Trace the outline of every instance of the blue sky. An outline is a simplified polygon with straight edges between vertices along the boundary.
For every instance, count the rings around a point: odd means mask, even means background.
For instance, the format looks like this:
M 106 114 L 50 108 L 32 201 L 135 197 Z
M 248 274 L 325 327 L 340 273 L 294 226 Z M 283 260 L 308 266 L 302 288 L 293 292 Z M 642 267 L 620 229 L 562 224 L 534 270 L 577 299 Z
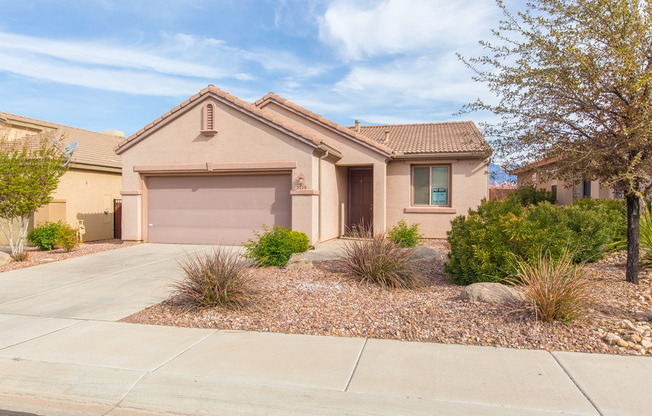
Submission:
M 479 123 L 487 117 L 483 114 L 452 116 L 465 104 L 479 97 L 492 100 L 486 88 L 472 81 L 472 74 L 455 56 L 456 51 L 468 57 L 481 54 L 477 41 L 489 37 L 501 16 L 493 0 L 177 0 L 96 0 L 0 1 L 0 110 L 91 130 L 118 129 L 130 135 L 210 83 L 250 103 L 271 91 L 341 124 L 350 126 L 357 118 L 364 124 L 391 124 L 471 119 Z

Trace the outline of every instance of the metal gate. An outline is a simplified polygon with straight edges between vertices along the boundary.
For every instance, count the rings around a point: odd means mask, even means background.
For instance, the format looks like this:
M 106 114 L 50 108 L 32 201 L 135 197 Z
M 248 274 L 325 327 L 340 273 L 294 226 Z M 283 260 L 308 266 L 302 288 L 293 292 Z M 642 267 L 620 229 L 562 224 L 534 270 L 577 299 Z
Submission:
M 122 209 L 122 199 L 114 199 L 114 239 L 121 239 Z

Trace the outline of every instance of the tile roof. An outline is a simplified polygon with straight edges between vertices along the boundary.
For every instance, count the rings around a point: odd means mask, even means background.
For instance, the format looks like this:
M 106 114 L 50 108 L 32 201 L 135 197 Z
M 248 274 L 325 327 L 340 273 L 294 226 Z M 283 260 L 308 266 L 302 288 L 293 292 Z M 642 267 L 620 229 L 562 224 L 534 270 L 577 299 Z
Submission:
M 367 144 L 388 154 L 393 152 L 392 147 L 371 139 L 365 135 L 361 134 L 334 122 L 304 108 L 272 92 L 271 92 L 255 102 L 255 106 L 259 107 L 271 100 L 275 101 L 292 109 L 304 115 L 320 122 L 345 135 Z
M 63 143 L 66 144 L 76 140 L 79 144 L 73 155 L 71 162 L 74 163 L 116 168 L 121 168 L 121 157 L 115 154 L 113 149 L 123 138 L 64 125 L 13 114 L 4 112 L 0 112 L 0 117 L 7 119 L 6 123 L 10 126 L 12 121 L 32 124 L 53 129 L 51 133 L 58 141 L 63 134 Z
M 492 151 L 488 144 L 473 122 L 469 121 L 454 122 L 390 125 L 360 126 L 360 133 L 379 143 L 383 143 L 398 152 L 407 154 L 452 153 L 483 153 Z M 355 130 L 355 126 L 348 129 Z
M 281 118 L 275 117 L 248 103 L 226 92 L 211 84 L 199 92 L 164 114 L 128 138 L 121 141 L 115 148 L 116 152 L 125 146 L 156 126 L 164 120 L 206 95 L 211 93 L 238 107 L 259 117 L 271 124 L 300 136 L 316 145 L 322 144 L 322 140 L 315 135 L 287 122 Z

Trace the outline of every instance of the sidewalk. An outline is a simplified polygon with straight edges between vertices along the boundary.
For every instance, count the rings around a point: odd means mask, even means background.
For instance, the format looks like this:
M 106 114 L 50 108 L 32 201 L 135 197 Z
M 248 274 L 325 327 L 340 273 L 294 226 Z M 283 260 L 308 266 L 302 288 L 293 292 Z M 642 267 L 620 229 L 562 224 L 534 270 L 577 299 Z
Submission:
M 172 270 L 176 260 L 186 252 L 203 247 L 149 245 L 145 244 L 55 263 L 0 274 L 0 409 L 47 415 L 151 415 L 155 414 L 212 415 L 643 415 L 652 407 L 650 380 L 652 358 L 507 349 L 384 340 L 293 335 L 138 325 L 112 322 L 166 297 L 166 289 L 175 276 Z

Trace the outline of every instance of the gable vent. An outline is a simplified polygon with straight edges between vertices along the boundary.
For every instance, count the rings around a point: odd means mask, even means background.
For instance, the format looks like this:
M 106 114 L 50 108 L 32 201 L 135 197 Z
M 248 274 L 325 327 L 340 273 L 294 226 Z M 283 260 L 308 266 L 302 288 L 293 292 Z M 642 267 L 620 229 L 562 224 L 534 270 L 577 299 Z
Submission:
M 202 126 L 201 133 L 205 136 L 209 137 L 211 136 L 215 136 L 217 132 L 216 128 L 215 119 L 215 104 L 210 102 L 205 105 L 203 109 Z

